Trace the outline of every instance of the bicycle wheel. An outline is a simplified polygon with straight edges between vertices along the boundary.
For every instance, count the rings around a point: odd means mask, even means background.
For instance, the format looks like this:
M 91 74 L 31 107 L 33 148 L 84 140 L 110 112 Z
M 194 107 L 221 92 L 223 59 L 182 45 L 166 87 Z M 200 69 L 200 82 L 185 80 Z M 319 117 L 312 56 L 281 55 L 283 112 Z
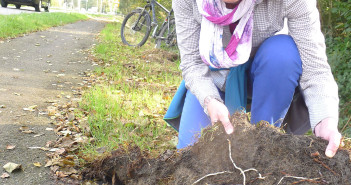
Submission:
M 173 19 L 171 19 L 169 23 L 169 32 L 168 29 L 168 24 L 165 24 L 161 29 L 158 36 L 157 36 L 156 40 L 156 44 L 155 48 L 160 48 L 163 40 L 164 40 L 167 47 L 171 47 L 176 45 L 177 41 L 176 40 L 176 33 L 175 20 Z
M 147 40 L 149 36 L 151 30 L 151 26 L 150 15 L 146 12 L 142 12 L 142 10 L 141 9 L 138 9 L 134 10 L 126 16 L 122 23 L 121 30 L 121 34 L 122 42 L 130 46 L 142 46 Z

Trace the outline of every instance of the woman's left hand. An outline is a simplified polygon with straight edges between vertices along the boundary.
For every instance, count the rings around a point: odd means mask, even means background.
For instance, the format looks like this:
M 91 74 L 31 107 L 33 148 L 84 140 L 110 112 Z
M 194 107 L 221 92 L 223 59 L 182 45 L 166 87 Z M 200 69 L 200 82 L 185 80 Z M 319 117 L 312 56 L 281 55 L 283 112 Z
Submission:
M 326 149 L 325 154 L 327 157 L 332 158 L 336 153 L 341 143 L 341 139 L 342 137 L 338 130 L 337 126 L 338 124 L 336 120 L 332 118 L 324 118 L 315 128 L 315 134 L 316 136 L 326 140 L 329 141 L 328 145 Z

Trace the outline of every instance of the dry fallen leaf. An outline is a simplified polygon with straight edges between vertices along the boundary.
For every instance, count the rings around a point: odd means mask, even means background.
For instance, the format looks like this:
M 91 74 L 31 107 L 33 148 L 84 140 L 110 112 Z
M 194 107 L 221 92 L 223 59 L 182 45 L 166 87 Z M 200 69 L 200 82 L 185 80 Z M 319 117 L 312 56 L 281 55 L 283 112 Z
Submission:
M 34 131 L 29 129 L 29 127 L 27 126 L 21 126 L 20 129 L 22 133 L 29 134 L 34 133 Z
M 18 164 L 10 162 L 6 164 L 2 167 L 9 173 L 11 173 L 15 170 L 21 169 L 21 167 L 22 169 L 21 164 Z
M 51 150 L 50 149 L 45 147 L 41 147 L 40 150 L 47 151 Z
M 34 131 L 30 130 L 24 130 L 26 131 L 22 131 L 22 133 L 29 134 L 34 133 Z
M 44 133 L 39 134 L 32 136 L 34 137 L 39 137 L 44 135 Z
M 61 155 L 66 152 L 66 149 L 65 148 L 61 148 L 61 149 L 55 151 L 56 154 Z
M 30 106 L 27 108 L 23 108 L 24 111 L 33 111 L 31 112 L 35 111 L 35 109 L 39 106 L 36 105 L 32 105 L 34 106 Z
M 46 128 L 46 131 L 53 131 L 55 129 L 51 128 Z
M 58 172 L 59 166 L 52 166 L 50 167 L 51 171 L 53 171 L 55 174 L 57 170 Z
M 6 149 L 8 150 L 12 150 L 15 149 L 16 145 L 7 145 Z
M 53 148 L 48 151 L 50 152 L 55 152 L 61 149 L 57 148 Z
M 28 149 L 41 149 L 41 147 L 28 147 Z
M 48 106 L 47 108 L 48 116 L 54 116 L 56 114 L 57 110 L 57 108 L 53 106 Z
M 9 178 L 11 176 L 7 173 L 4 173 L 0 176 L 3 180 L 5 178 Z
M 32 164 L 37 167 L 41 167 L 42 166 L 40 162 L 36 162 Z
M 29 127 L 27 126 L 21 126 L 20 129 L 22 131 L 29 130 Z

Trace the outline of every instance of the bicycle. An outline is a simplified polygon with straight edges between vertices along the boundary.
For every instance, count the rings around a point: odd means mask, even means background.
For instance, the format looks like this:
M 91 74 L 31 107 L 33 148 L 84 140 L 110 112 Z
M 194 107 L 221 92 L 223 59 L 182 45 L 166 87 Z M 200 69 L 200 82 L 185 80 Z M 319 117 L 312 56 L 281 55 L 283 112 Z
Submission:
M 155 48 L 161 48 L 161 42 L 165 40 L 165 44 L 169 47 L 176 45 L 176 39 L 175 22 L 173 14 L 173 9 L 169 10 L 155 0 L 146 0 L 147 4 L 143 8 L 139 7 L 127 15 L 124 19 L 122 23 L 121 30 L 121 34 L 122 42 L 130 46 L 140 47 L 140 46 L 144 45 L 148 38 L 153 27 L 153 32 L 151 36 L 156 39 L 156 43 Z M 158 30 L 158 26 L 157 20 L 155 14 L 155 4 L 162 8 L 167 14 L 166 18 L 162 24 L 160 30 Z M 150 10 L 153 16 L 153 20 L 151 23 Z

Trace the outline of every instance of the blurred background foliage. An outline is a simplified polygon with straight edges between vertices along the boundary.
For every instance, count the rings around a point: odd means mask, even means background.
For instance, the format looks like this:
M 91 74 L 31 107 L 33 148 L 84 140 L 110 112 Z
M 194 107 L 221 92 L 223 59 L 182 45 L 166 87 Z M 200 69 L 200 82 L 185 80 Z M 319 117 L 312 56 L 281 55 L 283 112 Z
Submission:
M 343 133 L 349 137 L 351 137 L 351 66 L 351 0 L 318 0 L 318 8 L 320 12 L 321 18 L 321 24 L 323 32 L 326 38 L 328 61 L 331 66 L 334 76 L 337 82 L 339 87 L 340 107 L 340 118 L 339 127 Z

